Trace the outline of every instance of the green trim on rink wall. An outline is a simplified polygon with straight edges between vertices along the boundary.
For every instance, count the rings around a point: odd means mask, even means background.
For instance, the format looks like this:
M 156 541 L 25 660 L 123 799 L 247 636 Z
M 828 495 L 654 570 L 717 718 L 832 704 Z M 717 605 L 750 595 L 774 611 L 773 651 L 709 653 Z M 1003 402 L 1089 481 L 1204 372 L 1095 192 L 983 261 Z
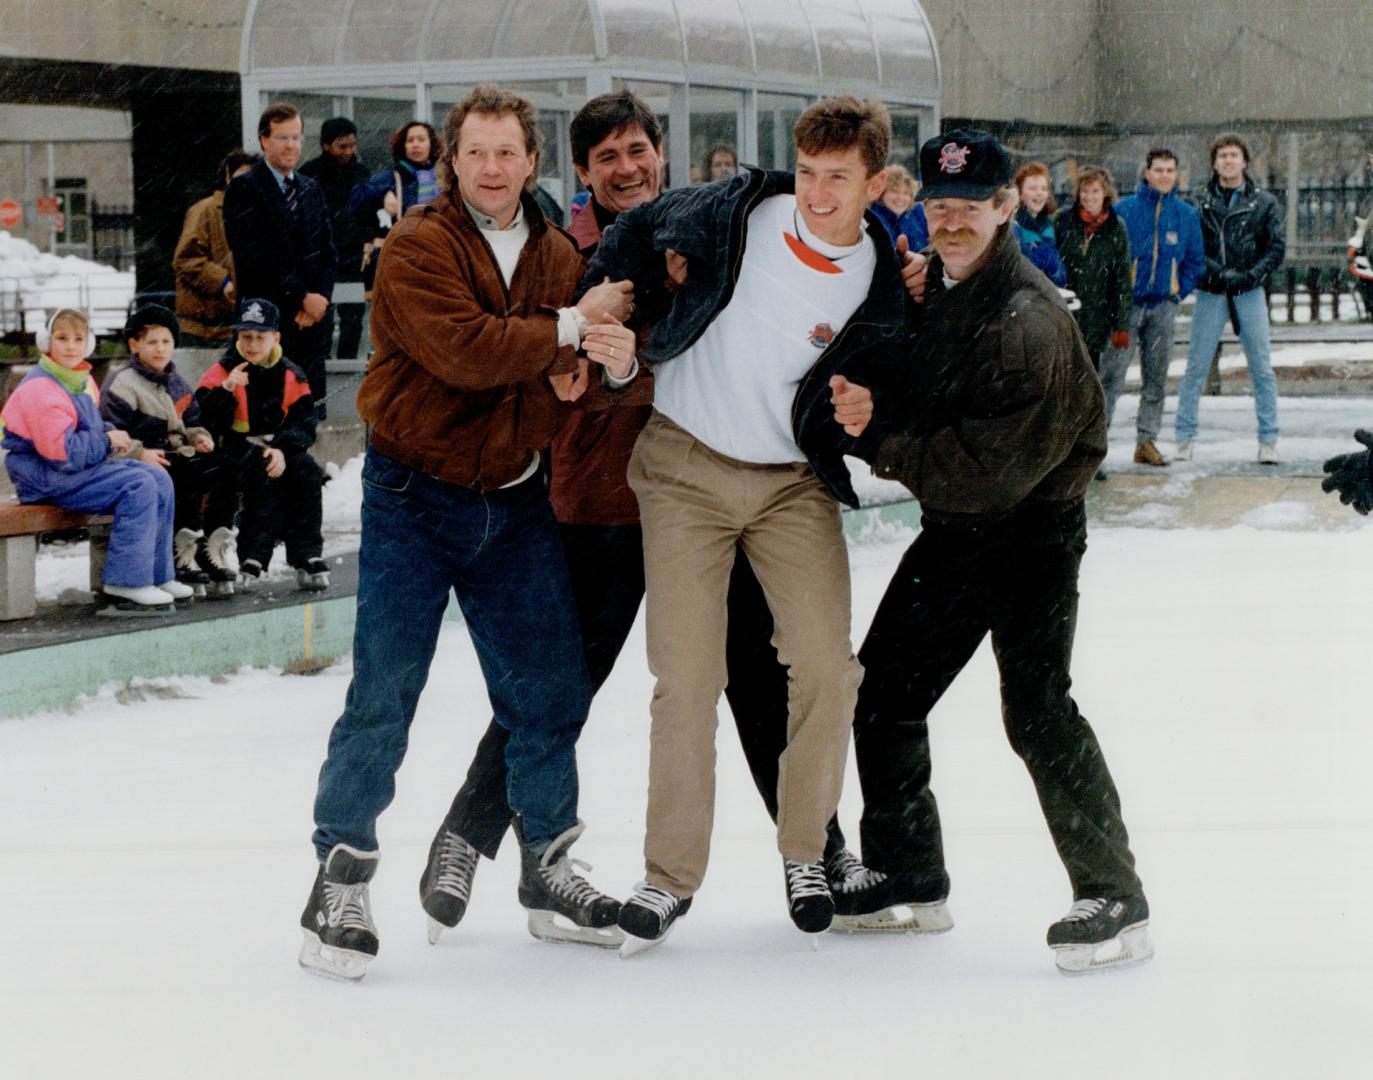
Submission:
M 129 679 L 192 675 L 211 676 L 229 673 L 241 667 L 297 667 L 304 669 L 350 653 L 356 612 L 356 597 L 349 595 L 316 602 L 297 604 L 214 619 L 143 629 L 131 628 L 129 632 L 0 655 L 0 717 L 25 715 L 66 708 L 110 683 L 128 683 Z

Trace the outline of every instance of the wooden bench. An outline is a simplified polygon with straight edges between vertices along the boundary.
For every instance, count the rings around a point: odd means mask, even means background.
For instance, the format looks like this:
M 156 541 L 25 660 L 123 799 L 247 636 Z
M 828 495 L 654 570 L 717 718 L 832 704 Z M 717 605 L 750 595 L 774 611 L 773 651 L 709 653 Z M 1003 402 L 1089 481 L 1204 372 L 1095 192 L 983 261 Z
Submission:
M 31 617 L 36 611 L 36 559 L 38 544 L 45 534 L 77 529 L 90 530 L 90 580 L 92 591 L 98 591 L 107 552 L 111 516 L 70 511 L 44 504 L 21 504 L 13 495 L 0 497 L 0 620 L 13 620 Z

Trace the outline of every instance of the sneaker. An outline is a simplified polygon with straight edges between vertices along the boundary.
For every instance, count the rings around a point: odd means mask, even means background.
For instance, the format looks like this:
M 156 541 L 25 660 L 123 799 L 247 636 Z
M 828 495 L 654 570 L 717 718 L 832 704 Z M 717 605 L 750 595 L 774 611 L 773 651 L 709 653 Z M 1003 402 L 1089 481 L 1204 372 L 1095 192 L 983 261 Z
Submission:
M 1275 443 L 1261 442 L 1259 446 L 1257 460 L 1259 464 L 1273 465 L 1282 463 L 1281 462 Z
M 834 916 L 835 904 L 826 876 L 826 870 L 823 862 L 805 863 L 784 859 L 784 873 L 790 918 L 803 933 L 821 933 L 829 928 Z
M 866 867 L 834 888 L 835 917 L 832 928 L 838 932 L 894 932 L 941 933 L 952 929 L 953 922 L 946 905 L 949 883 L 945 874 L 934 885 L 910 875 L 887 874 Z
M 319 870 L 301 919 L 304 939 L 299 957 L 300 966 L 323 976 L 352 981 L 362 978 L 367 965 L 378 953 L 379 940 L 370 910 L 368 884 L 375 873 L 379 857 L 377 852 L 363 852 L 339 843 L 333 848 Z
M 621 906 L 619 901 L 600 892 L 576 872 L 576 868 L 591 870 L 589 864 L 568 858 L 567 850 L 586 829 L 580 819 L 570 828 L 555 838 L 542 854 L 532 851 L 525 843 L 522 818 L 515 818 L 515 831 L 521 854 L 521 875 L 518 891 L 519 902 L 528 910 L 528 929 L 533 936 L 545 941 L 589 944 L 617 948 L 623 941 L 617 922 Z
M 465 914 L 479 860 L 479 852 L 455 832 L 441 826 L 431 845 L 428 862 L 419 884 L 421 904 L 428 916 L 428 939 L 431 944 L 437 944 L 443 929 L 455 927 Z
M 1174 460 L 1181 462 L 1190 462 L 1193 458 L 1193 439 L 1189 438 L 1180 440 L 1176 443 L 1174 455 Z
M 247 559 L 240 562 L 239 571 L 239 576 L 241 580 L 241 587 L 244 592 L 254 592 L 261 582 L 263 575 L 263 566 L 257 559 Z
M 296 569 L 297 584 L 299 589 L 305 591 L 321 591 L 327 589 L 330 584 L 330 574 L 327 563 L 321 558 L 316 557 L 307 560 L 305 565 Z
M 664 940 L 677 920 L 688 912 L 692 903 L 692 897 L 682 898 L 664 890 L 640 881 L 634 893 L 621 907 L 618 919 L 619 927 L 627 936 L 621 955 L 626 957 Z
M 1158 467 L 1166 467 L 1169 463 L 1168 459 L 1158 450 L 1152 438 L 1138 445 L 1133 458 L 1134 463 Z
M 1067 915 L 1049 926 L 1046 943 L 1055 950 L 1055 964 L 1061 972 L 1068 975 L 1084 974 L 1108 968 L 1132 966 L 1146 962 L 1154 955 L 1154 949 L 1148 933 L 1149 910 L 1145 897 L 1136 895 L 1113 898 L 1089 898 L 1076 901 Z

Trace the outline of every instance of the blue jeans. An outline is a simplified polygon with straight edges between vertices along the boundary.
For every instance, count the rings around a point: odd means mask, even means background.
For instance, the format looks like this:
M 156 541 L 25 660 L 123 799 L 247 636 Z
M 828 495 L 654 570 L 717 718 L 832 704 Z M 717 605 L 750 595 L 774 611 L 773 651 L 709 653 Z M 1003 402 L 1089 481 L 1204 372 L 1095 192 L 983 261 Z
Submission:
M 434 654 L 450 587 L 461 605 L 483 673 L 496 721 L 510 733 L 506 754 L 509 806 L 524 819 L 525 839 L 536 852 L 575 823 L 578 794 L 575 743 L 587 717 L 591 693 L 562 545 L 540 475 L 512 488 L 482 494 L 423 475 L 369 448 L 363 468 L 363 509 L 353 676 L 343 713 L 333 728 L 316 798 L 314 843 L 322 859 L 339 842 L 367 852 L 377 850 L 375 822 L 394 797 L 394 777 L 406 751 L 409 728 Z M 486 721 L 485 705 L 469 702 L 474 720 Z
M 1239 323 L 1239 332 L 1253 387 L 1260 443 L 1275 443 L 1279 437 L 1276 381 L 1270 361 L 1270 340 L 1268 316 L 1264 290 L 1260 287 L 1231 297 Z M 1190 336 L 1187 369 L 1180 384 L 1176 422 L 1177 441 L 1195 438 L 1198 427 L 1198 406 L 1212 358 L 1229 314 L 1226 295 L 1200 291 L 1196 293 Z

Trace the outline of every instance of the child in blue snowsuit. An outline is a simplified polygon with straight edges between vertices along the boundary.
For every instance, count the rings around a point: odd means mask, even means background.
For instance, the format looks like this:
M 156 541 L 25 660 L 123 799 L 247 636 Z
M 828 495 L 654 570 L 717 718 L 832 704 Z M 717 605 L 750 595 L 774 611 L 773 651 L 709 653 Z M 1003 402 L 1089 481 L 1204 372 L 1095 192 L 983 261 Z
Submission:
M 112 515 L 114 519 L 101 589 L 110 603 L 98 613 L 113 615 L 150 614 L 172 610 L 173 600 L 190 598 L 193 590 L 176 581 L 172 550 L 174 502 L 173 484 L 164 470 L 136 459 L 144 452 L 142 446 L 100 417 L 99 394 L 85 358 L 94 350 L 94 338 L 84 313 L 71 309 L 58 310 L 37 338 L 45 354 L 36 368 L 21 381 L 0 412 L 1 445 L 7 453 L 5 465 L 22 503 L 42 502 L 77 511 Z

